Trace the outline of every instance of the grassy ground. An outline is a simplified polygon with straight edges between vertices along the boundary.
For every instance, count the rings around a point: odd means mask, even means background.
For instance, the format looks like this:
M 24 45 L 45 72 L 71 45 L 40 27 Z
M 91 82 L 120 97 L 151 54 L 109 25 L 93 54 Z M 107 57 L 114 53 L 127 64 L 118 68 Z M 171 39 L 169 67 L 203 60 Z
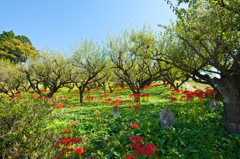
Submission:
M 215 111 L 208 109 L 208 104 L 212 97 L 206 96 L 202 99 L 195 97 L 190 100 L 185 100 L 186 93 L 174 91 L 167 86 L 162 86 L 162 84 L 157 83 L 146 88 L 143 93 L 150 95 L 150 97 L 141 97 L 140 102 L 136 103 L 131 95 L 130 89 L 127 87 L 122 88 L 118 87 L 113 93 L 105 95 L 103 89 L 98 89 L 85 92 L 84 99 L 84 104 L 79 104 L 79 94 L 75 88 L 69 93 L 67 88 L 62 88 L 56 93 L 54 98 L 48 101 L 47 105 L 51 105 L 52 100 L 54 109 L 51 115 L 51 121 L 46 120 L 44 130 L 51 134 L 48 139 L 52 143 L 46 146 L 51 147 L 54 151 L 50 153 L 45 153 L 45 155 L 66 158 L 78 158 L 79 156 L 83 158 L 126 158 L 130 155 L 135 155 L 135 158 L 201 158 L 209 159 L 212 158 L 231 159 L 240 157 L 240 137 L 236 134 L 229 135 L 225 130 L 222 118 L 223 110 L 222 102 L 218 102 L 221 108 Z M 80 155 L 76 155 L 75 151 L 73 152 L 66 152 L 61 155 L 59 153 L 68 147 L 61 144 L 56 145 L 56 139 L 62 139 L 68 136 L 76 139 L 82 137 L 83 141 L 69 146 L 69 148 L 82 148 L 84 152 Z M 162 128 L 160 122 L 159 114 L 164 107 L 170 109 L 173 113 L 175 118 L 173 127 L 168 131 Z M 140 151 L 136 152 L 136 148 L 132 145 L 133 141 L 129 139 L 135 136 L 139 136 L 143 141 L 139 144 L 144 148 Z M 155 147 L 151 149 L 152 155 L 143 155 L 144 149 L 152 143 Z M 118 104 L 121 111 L 119 116 L 113 118 L 113 107 Z M 20 98 L 20 100 L 33 100 L 32 95 L 26 93 L 24 99 Z M 166 99 L 170 97 L 177 100 Z M 36 155 L 37 152 L 33 152 L 32 155 Z M 131 127 L 136 124 L 136 128 Z

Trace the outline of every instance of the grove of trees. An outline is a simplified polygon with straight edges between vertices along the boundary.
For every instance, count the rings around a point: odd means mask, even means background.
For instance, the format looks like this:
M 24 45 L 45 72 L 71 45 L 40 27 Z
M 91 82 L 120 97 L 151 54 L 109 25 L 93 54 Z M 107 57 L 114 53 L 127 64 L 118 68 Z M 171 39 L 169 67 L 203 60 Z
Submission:
M 154 81 L 162 79 L 170 83 L 176 89 L 180 86 L 175 84 L 175 80 L 182 80 L 183 83 L 190 78 L 197 82 L 208 84 L 212 86 L 222 97 L 222 101 L 224 106 L 223 120 L 228 133 L 240 133 L 240 46 L 239 48 L 240 36 L 239 14 L 240 2 L 237 0 L 228 1 L 204 0 L 181 0 L 179 3 L 185 2 L 189 4 L 188 10 L 174 6 L 168 1 L 171 7 L 178 17 L 176 21 L 167 26 L 163 26 L 166 31 L 158 34 L 154 33 L 151 28 L 135 29 L 123 31 L 121 36 L 107 37 L 106 45 L 100 45 L 92 40 L 82 40 L 81 45 L 71 49 L 72 56 L 68 57 L 51 49 L 47 48 L 37 53 L 30 40 L 22 36 L 14 36 L 12 31 L 3 33 L 0 37 L 0 57 L 2 60 L 0 66 L 0 91 L 10 96 L 21 91 L 19 88 L 31 88 L 41 96 L 51 97 L 57 90 L 65 85 L 69 85 L 74 84 L 79 90 L 81 104 L 83 101 L 83 94 L 88 85 L 98 82 L 106 89 L 107 84 L 111 82 L 126 83 L 130 88 L 133 94 L 140 94 L 145 86 L 150 84 Z M 49 89 L 51 93 L 45 94 L 39 88 L 43 85 Z M 209 73 L 217 75 L 211 77 Z M 10 62 L 5 62 L 8 58 Z M 39 57 L 39 60 L 33 60 Z

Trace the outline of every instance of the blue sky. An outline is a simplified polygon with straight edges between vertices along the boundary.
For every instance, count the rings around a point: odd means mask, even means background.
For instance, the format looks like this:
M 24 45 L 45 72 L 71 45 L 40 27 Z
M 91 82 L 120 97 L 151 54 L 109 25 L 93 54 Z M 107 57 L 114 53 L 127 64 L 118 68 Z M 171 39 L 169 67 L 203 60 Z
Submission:
M 1 5 L 0 13 L 1 17 L 0 32 L 13 30 L 16 35 L 24 35 L 29 38 L 36 49 L 40 50 L 47 46 L 53 48 L 60 48 L 68 51 L 71 44 L 75 45 L 78 40 L 80 43 L 81 37 L 90 39 L 94 38 L 96 41 L 102 37 L 104 40 L 107 36 L 108 30 L 110 36 L 119 35 L 123 29 L 131 29 L 131 23 L 141 29 L 145 23 L 151 26 L 156 32 L 163 30 L 156 25 L 161 24 L 166 25 L 170 23 L 170 19 L 176 20 L 176 16 L 172 11 L 166 1 L 162 0 L 40 0 L 0 0 L 0 7 Z

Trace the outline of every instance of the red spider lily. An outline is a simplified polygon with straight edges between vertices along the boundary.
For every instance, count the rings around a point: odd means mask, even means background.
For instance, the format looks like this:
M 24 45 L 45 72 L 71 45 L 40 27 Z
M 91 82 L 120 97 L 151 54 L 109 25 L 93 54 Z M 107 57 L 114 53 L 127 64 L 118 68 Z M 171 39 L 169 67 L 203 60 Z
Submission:
M 144 150 L 143 155 L 145 155 L 152 156 L 150 155 L 156 154 L 155 151 L 155 146 L 152 144 L 148 143 L 145 147 Z
M 93 89 L 95 90 L 103 89 L 100 87 L 96 87 L 96 88 Z
M 93 97 L 95 96 L 89 96 L 91 95 L 87 96 L 86 97 L 86 98 L 91 99 L 95 98 Z
M 218 94 L 218 92 L 213 90 L 208 90 L 204 93 L 207 95 L 214 95 Z
M 142 97 L 150 97 L 150 95 L 145 93 L 141 94 Z
M 173 94 L 169 93 L 169 97 L 170 96 Z
M 186 90 L 182 93 L 184 94 L 191 93 L 185 89 Z
M 129 139 L 132 140 L 134 142 L 142 142 L 142 140 L 140 136 L 134 136 L 131 138 Z
M 110 103 L 113 105 L 117 105 L 123 103 L 118 99 L 114 100 Z
M 201 99 L 205 98 L 204 97 L 204 92 L 202 91 L 197 91 L 193 92 L 195 96 Z
M 133 98 L 137 98 L 137 99 L 142 95 L 140 94 L 133 94 L 131 95 L 135 97 Z
M 178 100 L 174 97 L 168 97 L 166 98 L 171 100 L 171 102 L 177 101 Z
M 69 129 L 65 129 L 64 131 L 63 129 L 63 133 L 65 133 L 69 132 Z
M 136 106 L 141 106 L 141 104 L 136 104 Z
M 101 114 L 97 114 L 97 116 L 101 116 Z
M 77 153 L 80 155 L 85 152 L 84 151 L 82 148 L 79 148 L 74 152 Z
M 132 145 L 132 148 L 136 148 L 140 147 L 140 144 L 137 142 L 133 142 L 135 143 L 132 143 L 131 147 Z
M 136 124 L 131 124 L 129 125 L 133 128 L 135 128 L 140 127 Z
M 129 111 L 132 111 L 134 109 L 130 108 Z
M 70 125 L 72 126 L 76 126 L 77 122 L 75 121 Z
M 54 99 L 57 97 L 53 95 L 51 98 Z
M 135 156 L 134 155 L 130 155 L 126 158 L 129 159 L 135 159 Z
M 101 95 L 104 97 L 107 95 L 105 93 Z
M 119 105 L 115 105 L 117 107 L 121 107 Z
M 186 94 L 187 96 L 187 100 L 190 100 L 194 98 L 194 94 L 192 93 L 188 93 Z
M 77 138 L 77 139 L 69 137 L 65 137 L 67 138 L 57 139 L 59 140 L 55 142 L 54 147 L 55 149 L 55 147 L 59 147 L 59 144 L 62 144 L 66 146 L 72 145 L 74 143 L 79 143 L 83 141 L 82 138 Z
M 59 103 L 56 105 L 56 108 L 61 108 L 61 107 L 66 105 L 67 104 Z
M 139 110 L 140 110 L 140 107 L 134 107 L 134 109 Z

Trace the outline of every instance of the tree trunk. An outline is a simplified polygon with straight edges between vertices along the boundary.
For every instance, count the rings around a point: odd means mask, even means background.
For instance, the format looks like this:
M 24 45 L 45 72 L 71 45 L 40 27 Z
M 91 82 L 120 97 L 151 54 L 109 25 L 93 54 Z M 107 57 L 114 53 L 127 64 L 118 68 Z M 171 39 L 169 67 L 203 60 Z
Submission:
M 83 91 L 79 90 L 80 96 L 80 103 L 83 103 Z
M 106 93 L 107 95 L 106 83 L 104 81 L 103 86 L 105 95 Z
M 233 78 L 235 77 L 231 78 L 223 78 L 219 79 L 215 78 L 213 80 L 213 87 L 221 94 L 223 101 L 224 110 L 223 115 L 223 119 L 225 126 L 226 129 L 228 133 L 236 133 L 240 134 L 240 84 L 240 79 L 236 78 L 238 77 Z
M 55 87 L 51 88 L 50 92 L 46 95 L 48 98 L 51 98 L 56 91 L 57 93 L 57 91 L 59 87 L 53 86 Z

